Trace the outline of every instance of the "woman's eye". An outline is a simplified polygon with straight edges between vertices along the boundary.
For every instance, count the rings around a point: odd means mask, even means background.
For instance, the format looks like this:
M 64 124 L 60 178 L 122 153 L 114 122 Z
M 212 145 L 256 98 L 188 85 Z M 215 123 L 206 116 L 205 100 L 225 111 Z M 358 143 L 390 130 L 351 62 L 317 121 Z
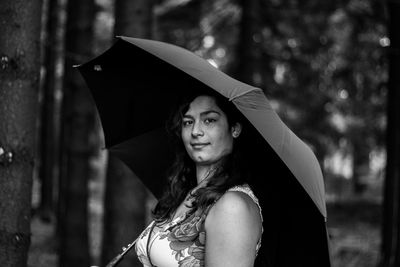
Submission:
M 216 122 L 216 119 L 210 118 L 208 118 L 204 120 L 205 124 L 208 124 Z
M 186 120 L 188 121 L 183 121 L 182 125 L 185 127 L 191 125 L 192 123 L 192 121 L 190 120 Z

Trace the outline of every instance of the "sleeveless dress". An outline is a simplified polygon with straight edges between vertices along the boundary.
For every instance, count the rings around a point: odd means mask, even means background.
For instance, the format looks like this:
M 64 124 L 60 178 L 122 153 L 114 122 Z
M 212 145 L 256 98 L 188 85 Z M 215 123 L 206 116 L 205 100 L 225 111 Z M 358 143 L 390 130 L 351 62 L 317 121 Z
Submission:
M 187 213 L 180 216 L 171 221 L 160 226 L 155 225 L 155 221 L 151 222 L 147 228 L 140 235 L 135 245 L 135 249 L 138 257 L 144 267 L 199 267 L 204 266 L 205 245 L 206 235 L 204 224 L 208 212 L 213 205 L 211 205 L 204 211 L 197 211 L 193 213 Z M 236 191 L 245 193 L 255 202 L 259 209 L 261 220 L 263 220 L 260 206 L 258 200 L 248 185 L 243 185 L 232 187 L 227 191 Z M 256 246 L 256 256 L 261 244 L 261 235 Z M 151 255 L 149 260 L 148 253 Z

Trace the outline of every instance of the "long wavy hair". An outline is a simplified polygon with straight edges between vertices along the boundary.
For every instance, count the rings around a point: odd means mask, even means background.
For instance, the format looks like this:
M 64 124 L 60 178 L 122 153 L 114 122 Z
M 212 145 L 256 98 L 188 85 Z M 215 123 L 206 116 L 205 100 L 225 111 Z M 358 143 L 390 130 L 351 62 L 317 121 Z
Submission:
M 213 97 L 218 107 L 226 114 L 228 123 L 229 129 L 237 123 L 243 124 L 243 117 L 234 105 L 218 94 L 206 93 L 208 94 L 198 94 L 185 97 L 180 103 L 177 108 L 171 115 L 166 125 L 172 145 L 175 150 L 175 159 L 168 173 L 168 188 L 158 203 L 153 211 L 153 216 L 158 223 L 172 218 L 173 214 L 188 194 L 190 192 L 193 201 L 190 207 L 190 213 L 200 209 L 204 209 L 214 202 L 231 187 L 246 183 L 248 174 L 246 170 L 244 160 L 242 157 L 242 142 L 241 138 L 247 129 L 243 128 L 240 136 L 234 139 L 232 152 L 221 159 L 215 169 L 207 175 L 207 183 L 193 193 L 191 191 L 197 184 L 195 164 L 186 151 L 181 136 L 181 130 L 184 114 L 188 111 L 190 103 L 197 97 L 201 95 L 205 95 Z

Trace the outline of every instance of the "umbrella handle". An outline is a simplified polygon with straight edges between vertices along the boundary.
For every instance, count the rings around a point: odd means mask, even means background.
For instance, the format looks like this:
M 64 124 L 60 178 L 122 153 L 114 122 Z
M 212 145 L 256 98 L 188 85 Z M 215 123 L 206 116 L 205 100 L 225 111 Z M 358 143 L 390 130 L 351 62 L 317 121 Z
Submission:
M 137 241 L 137 239 L 136 239 L 126 247 L 124 247 L 122 248 L 122 252 L 112 259 L 105 267 L 113 267 L 118 265 L 119 263 L 123 258 L 125 254 L 127 254 L 135 244 Z M 93 267 L 98 267 L 96 266 L 90 266 Z

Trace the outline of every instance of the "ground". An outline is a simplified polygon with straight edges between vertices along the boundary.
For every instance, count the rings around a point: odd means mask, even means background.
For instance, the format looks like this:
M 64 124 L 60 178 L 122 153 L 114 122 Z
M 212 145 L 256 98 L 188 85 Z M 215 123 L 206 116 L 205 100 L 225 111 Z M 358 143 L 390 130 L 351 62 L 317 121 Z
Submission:
M 332 267 L 376 267 L 378 259 L 380 246 L 381 208 L 379 203 L 366 200 L 359 200 L 333 204 L 328 205 L 328 212 L 329 216 L 328 223 L 328 229 L 330 236 L 330 240 L 332 260 Z

